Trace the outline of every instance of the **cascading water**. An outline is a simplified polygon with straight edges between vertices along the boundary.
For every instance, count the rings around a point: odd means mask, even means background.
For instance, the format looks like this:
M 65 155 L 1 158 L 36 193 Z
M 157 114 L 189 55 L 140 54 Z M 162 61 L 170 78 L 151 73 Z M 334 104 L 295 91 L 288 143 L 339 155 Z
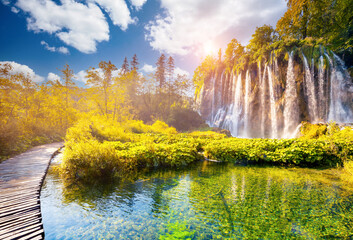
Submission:
M 249 71 L 246 72 L 245 84 L 245 88 L 244 105 L 244 137 L 248 137 L 248 134 L 246 130 L 249 129 L 250 110 L 250 101 L 251 83 L 251 77 Z
M 317 101 L 315 93 L 316 88 L 315 90 L 314 75 L 313 70 L 309 68 L 309 65 L 307 59 L 303 53 L 303 58 L 305 74 L 305 89 L 306 89 L 305 93 L 308 100 L 309 115 L 312 123 L 316 123 L 317 121 Z
M 293 57 L 293 53 L 292 51 L 289 55 L 288 66 L 287 70 L 285 94 L 284 117 L 284 126 L 283 137 L 287 137 L 294 131 L 296 127 L 299 123 L 298 115 L 298 100 L 297 87 L 295 79 L 294 68 Z
M 336 121 L 342 123 L 348 123 L 352 121 L 352 112 L 350 108 L 343 105 L 344 99 L 346 92 L 342 91 L 347 83 L 351 81 L 351 79 L 345 67 L 343 62 L 337 55 L 333 54 L 333 59 L 330 58 L 328 54 L 325 54 L 329 60 L 331 71 L 331 79 L 330 100 L 328 121 Z
M 270 99 L 270 103 L 271 121 L 271 138 L 277 138 L 278 136 L 278 127 L 277 118 L 276 103 L 276 99 L 274 85 L 274 81 L 273 77 L 272 72 L 269 66 L 267 67 L 269 83 Z
M 242 81 L 241 74 L 239 74 L 237 78 L 236 89 L 234 97 L 234 101 L 232 113 L 233 118 L 232 121 L 232 126 L 230 130 L 233 134 L 238 136 L 239 134 L 239 125 L 241 124 L 242 104 L 241 100 L 242 94 Z
M 265 137 L 265 127 L 266 109 L 266 73 L 267 64 L 265 64 L 264 71 L 261 80 L 261 137 Z
M 207 121 L 206 121 L 209 125 L 213 125 L 214 121 L 215 109 L 216 109 L 215 105 L 216 91 L 215 87 L 216 81 L 216 76 L 212 76 L 211 81 L 212 89 L 209 91 L 212 92 L 211 96 L 212 94 L 211 110 L 211 119 L 210 119 Z
M 301 121 L 320 122 L 334 121 L 340 123 L 353 123 L 353 84 L 348 72 L 342 60 L 333 53 L 320 48 L 319 59 L 309 58 L 298 50 L 288 53 L 288 59 L 271 54 L 270 61 L 249 65 L 237 74 L 225 71 L 224 67 L 215 70 L 204 84 L 199 95 L 198 104 L 200 113 L 207 121 L 210 126 L 228 129 L 234 137 L 265 137 L 270 138 L 287 137 L 293 137 Z M 310 59 L 310 67 L 307 59 Z
M 325 72 L 324 65 L 324 59 L 322 55 L 321 54 L 319 61 L 319 71 L 318 75 L 319 81 L 319 93 L 318 95 L 320 104 L 318 105 L 319 107 L 319 118 L 322 122 L 325 118 L 326 120 L 326 111 L 325 113 L 326 105 L 326 101 L 324 93 L 324 77 Z

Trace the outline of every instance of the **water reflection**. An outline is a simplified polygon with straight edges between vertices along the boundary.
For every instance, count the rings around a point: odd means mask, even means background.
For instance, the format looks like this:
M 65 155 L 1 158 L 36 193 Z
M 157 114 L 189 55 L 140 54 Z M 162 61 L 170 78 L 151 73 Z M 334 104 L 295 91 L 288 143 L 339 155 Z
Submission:
M 270 167 L 247 167 L 205 162 L 200 162 L 189 169 L 156 171 L 151 173 L 145 173 L 128 180 L 111 184 L 96 184 L 92 186 L 68 183 L 50 171 L 43 186 L 41 199 L 43 220 L 47 239 L 158 239 L 184 239 L 188 238 L 195 239 L 230 238 L 239 239 L 269 238 L 274 239 L 310 239 L 339 237 L 340 238 L 352 238 L 353 220 L 352 191 L 344 186 L 337 177 L 326 170 L 286 169 Z

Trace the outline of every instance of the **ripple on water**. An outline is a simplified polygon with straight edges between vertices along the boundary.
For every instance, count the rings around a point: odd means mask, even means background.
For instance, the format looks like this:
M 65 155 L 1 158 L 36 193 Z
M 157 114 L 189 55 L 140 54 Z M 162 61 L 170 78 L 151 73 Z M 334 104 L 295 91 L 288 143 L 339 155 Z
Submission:
M 231 164 L 199 163 L 187 170 L 165 170 L 142 175 L 137 181 L 82 188 L 66 186 L 63 180 L 50 171 L 47 176 L 42 191 L 41 198 L 43 221 L 47 239 L 154 239 L 172 237 L 199 239 L 224 238 L 266 238 L 275 239 L 338 238 L 351 237 L 353 226 L 352 191 L 342 188 L 343 183 L 327 171 L 300 169 L 286 169 L 274 167 L 251 167 L 235 166 Z M 60 163 L 58 159 L 54 164 Z

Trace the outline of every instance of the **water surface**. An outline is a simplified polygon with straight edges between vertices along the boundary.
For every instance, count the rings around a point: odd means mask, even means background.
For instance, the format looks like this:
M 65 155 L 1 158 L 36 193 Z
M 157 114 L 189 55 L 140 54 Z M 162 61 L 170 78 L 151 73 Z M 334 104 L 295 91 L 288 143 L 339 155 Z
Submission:
M 187 169 L 181 170 L 164 170 L 138 176 L 133 180 L 112 184 L 102 184 L 87 187 L 75 184 L 69 184 L 58 177 L 51 169 L 58 163 L 54 161 L 43 185 L 41 196 L 41 205 L 46 239 L 223 239 L 227 238 L 238 239 L 314 239 L 339 237 L 349 239 L 353 238 L 353 192 L 347 188 L 332 171 L 271 167 L 238 166 L 231 164 L 200 162 Z

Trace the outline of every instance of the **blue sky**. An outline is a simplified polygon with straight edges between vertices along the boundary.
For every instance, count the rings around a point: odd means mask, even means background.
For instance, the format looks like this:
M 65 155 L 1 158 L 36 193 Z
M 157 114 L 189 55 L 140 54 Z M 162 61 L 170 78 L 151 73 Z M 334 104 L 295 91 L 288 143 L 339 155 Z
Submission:
M 68 63 L 77 75 L 79 81 L 84 81 L 82 73 L 90 67 L 96 67 L 101 60 L 111 60 L 119 69 L 125 56 L 129 59 L 136 53 L 140 63 L 141 72 L 146 73 L 152 70 L 158 57 L 162 53 L 173 56 L 180 73 L 189 73 L 189 78 L 197 66 L 207 54 L 216 53 L 219 48 L 224 48 L 233 37 L 246 45 L 256 27 L 265 24 L 275 25 L 286 9 L 286 4 L 284 0 L 217 0 L 106 0 L 0 0 L 0 63 L 7 61 L 13 62 L 14 70 L 27 72 L 35 76 L 38 82 L 47 80 L 56 75 L 60 75 L 59 69 Z

